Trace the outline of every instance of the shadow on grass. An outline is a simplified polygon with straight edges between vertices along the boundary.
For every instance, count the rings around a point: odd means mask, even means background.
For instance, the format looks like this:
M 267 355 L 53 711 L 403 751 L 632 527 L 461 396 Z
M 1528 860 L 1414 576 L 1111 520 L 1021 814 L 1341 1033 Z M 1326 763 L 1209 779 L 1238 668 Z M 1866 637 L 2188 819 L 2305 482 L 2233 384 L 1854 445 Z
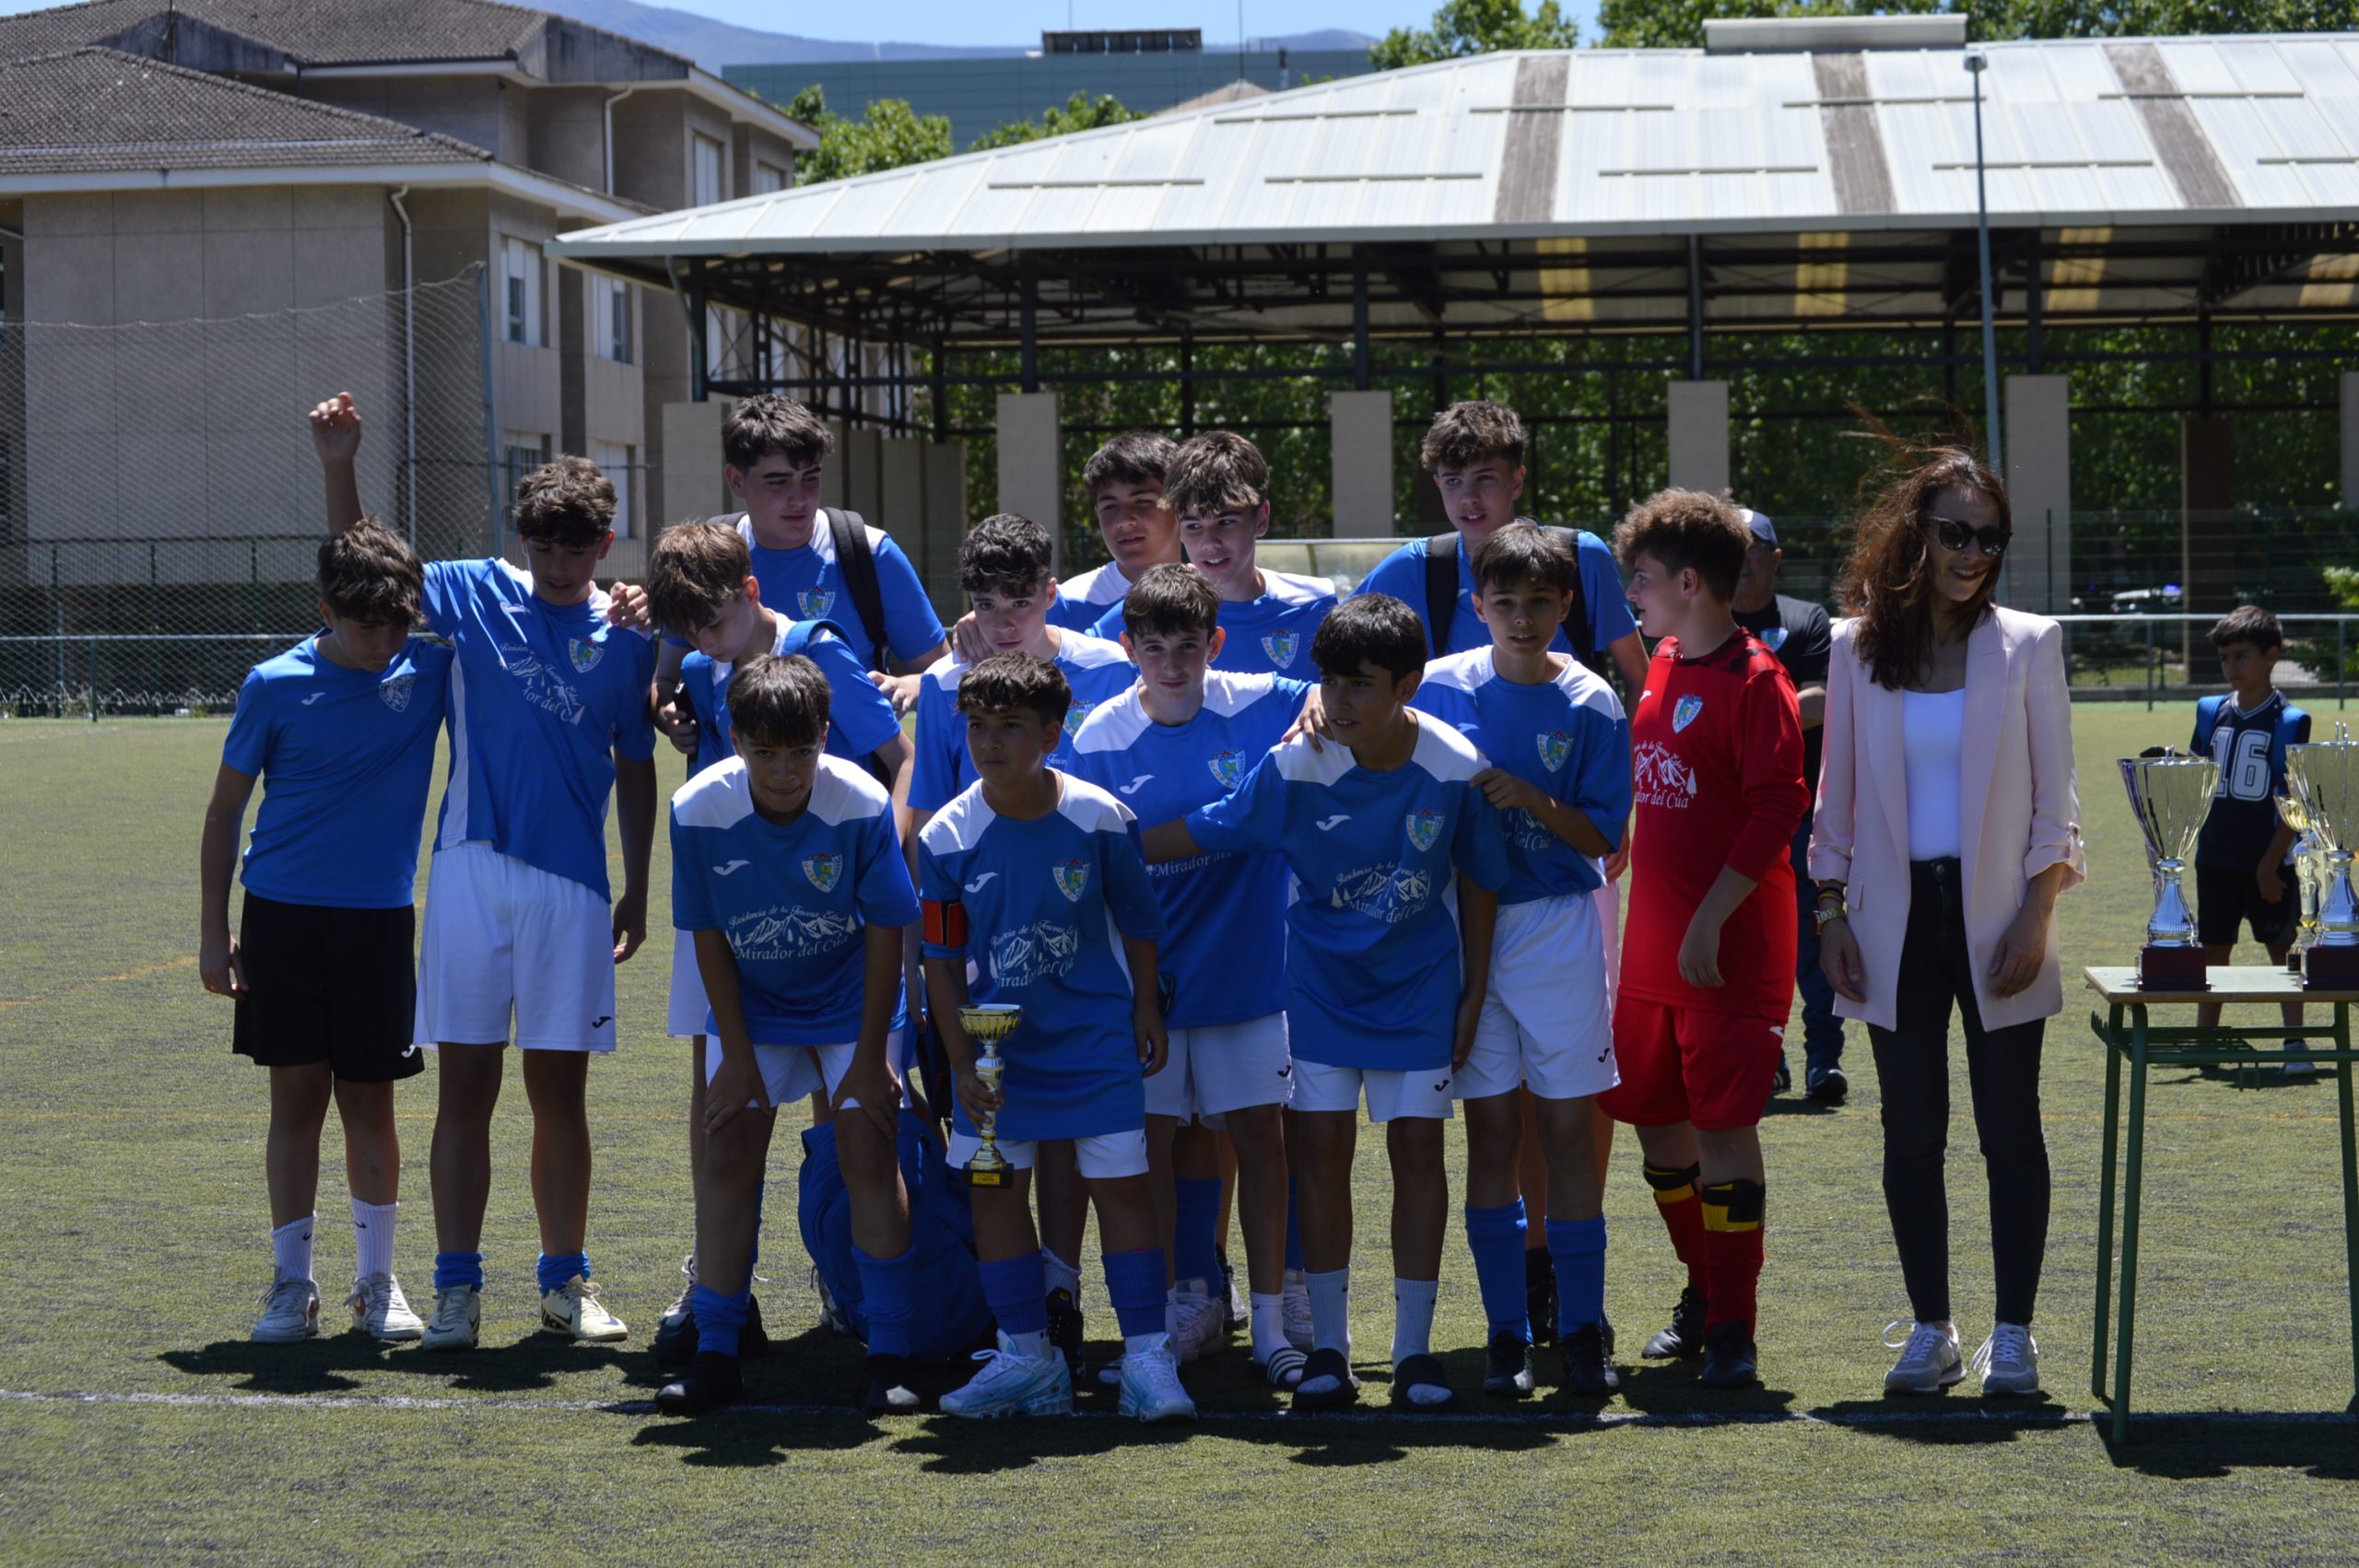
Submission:
M 2114 1468 L 2167 1479 L 2223 1479 L 2240 1469 L 2272 1469 L 2303 1471 L 2319 1480 L 2359 1480 L 2359 1421 L 2309 1413 L 2290 1413 L 2275 1417 L 2264 1412 L 2134 1415 L 2127 1442 L 2111 1442 L 2111 1412 L 2099 1409 L 2094 1412 L 2095 1430 Z
M 1977 1447 L 2016 1443 L 2027 1435 L 2064 1431 L 2077 1422 L 2074 1414 L 2046 1393 L 2022 1398 L 1983 1399 L 1979 1395 L 1954 1389 L 1943 1393 L 1829 1402 L 1806 1412 L 1854 1434 L 1929 1446 Z
M 1559 1408 L 1567 1413 L 1594 1413 L 1620 1409 L 1648 1416 L 1693 1417 L 1700 1422 L 1718 1417 L 1743 1417 L 1783 1414 L 1790 1411 L 1797 1396 L 1791 1391 L 1759 1386 L 1745 1389 L 1718 1390 L 1702 1387 L 1696 1379 L 1703 1363 L 1698 1359 L 1624 1363 L 1619 1367 L 1622 1384 L 1618 1403 L 1567 1398 Z
M 1798 1094 L 1773 1098 L 1764 1109 L 1764 1118 L 1797 1117 L 1813 1118 L 1832 1117 L 1841 1114 L 1847 1106 L 1828 1104 Z
M 391 1372 L 431 1376 L 451 1392 L 515 1394 L 552 1388 L 561 1376 L 601 1367 L 621 1367 L 627 1375 L 638 1370 L 632 1362 L 652 1362 L 623 1347 L 581 1345 L 535 1331 L 508 1346 L 485 1345 L 471 1352 L 428 1352 L 413 1344 L 391 1344 L 353 1332 L 295 1344 L 257 1344 L 242 1340 L 220 1340 L 196 1350 L 166 1352 L 158 1358 L 180 1372 L 199 1377 L 240 1379 L 231 1386 L 238 1390 L 282 1395 L 346 1392 L 361 1387 L 347 1372 Z

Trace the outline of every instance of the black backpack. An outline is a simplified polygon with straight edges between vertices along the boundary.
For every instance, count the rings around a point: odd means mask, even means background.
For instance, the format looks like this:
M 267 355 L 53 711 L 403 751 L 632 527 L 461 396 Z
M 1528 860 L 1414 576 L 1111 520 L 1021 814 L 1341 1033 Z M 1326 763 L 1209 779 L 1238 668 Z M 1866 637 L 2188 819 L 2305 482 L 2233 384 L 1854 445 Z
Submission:
M 883 672 L 889 656 L 880 584 L 873 551 L 866 537 L 867 528 L 860 513 L 828 507 L 822 510 L 852 605 L 872 648 L 871 669 Z M 718 515 L 709 521 L 735 527 L 752 546 L 751 529 L 745 513 Z
M 1449 652 L 1449 641 L 1459 603 L 1457 563 L 1461 536 L 1454 531 L 1429 537 L 1425 568 L 1426 616 L 1434 656 L 1438 658 Z M 1564 625 L 1576 661 L 1602 676 L 1606 673 L 1603 660 L 1592 641 L 1592 626 L 1587 612 L 1583 582 L 1577 569 Z M 1549 525 L 1545 531 L 1556 537 L 1578 556 L 1578 531 Z

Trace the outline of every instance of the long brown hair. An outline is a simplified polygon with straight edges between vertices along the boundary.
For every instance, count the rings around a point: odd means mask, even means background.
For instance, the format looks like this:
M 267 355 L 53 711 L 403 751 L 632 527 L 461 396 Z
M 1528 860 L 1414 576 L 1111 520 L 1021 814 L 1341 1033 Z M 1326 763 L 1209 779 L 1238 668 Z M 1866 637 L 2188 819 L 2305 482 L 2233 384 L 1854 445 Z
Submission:
M 1900 690 L 1930 665 L 1933 647 L 1936 591 L 1929 567 L 1930 508 L 1935 495 L 1952 487 L 1982 494 L 1991 501 L 2001 528 L 2012 529 L 2012 508 L 2001 480 L 1963 446 L 1911 449 L 1899 474 L 1881 491 L 1860 518 L 1852 548 L 1838 579 L 1837 596 L 1857 618 L 1852 640 L 1879 685 Z M 1970 605 L 1969 624 L 1978 624 L 1989 606 L 2001 572 L 1989 571 Z

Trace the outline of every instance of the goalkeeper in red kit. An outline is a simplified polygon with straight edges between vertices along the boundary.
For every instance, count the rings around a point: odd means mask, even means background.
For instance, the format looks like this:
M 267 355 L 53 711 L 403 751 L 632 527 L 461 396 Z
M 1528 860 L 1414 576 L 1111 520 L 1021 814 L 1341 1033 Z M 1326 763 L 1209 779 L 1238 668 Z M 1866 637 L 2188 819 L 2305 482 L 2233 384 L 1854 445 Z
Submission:
M 1597 1098 L 1602 1110 L 1637 1129 L 1650 1187 L 1689 1280 L 1670 1322 L 1643 1351 L 1651 1359 L 1704 1355 L 1703 1385 L 1740 1388 L 1756 1382 L 1755 1296 L 1763 1258 L 1765 1174 L 1757 1127 L 1778 1060 L 1792 997 L 1797 933 L 1789 847 L 1807 805 L 1796 692 L 1777 656 L 1732 621 L 1731 603 L 1751 535 L 1734 507 L 1699 491 L 1663 490 L 1637 507 L 1616 530 L 1615 544 L 1644 634 L 1659 640 L 1631 723 L 1634 788 L 1628 910 L 1613 1034 L 1622 1082 Z

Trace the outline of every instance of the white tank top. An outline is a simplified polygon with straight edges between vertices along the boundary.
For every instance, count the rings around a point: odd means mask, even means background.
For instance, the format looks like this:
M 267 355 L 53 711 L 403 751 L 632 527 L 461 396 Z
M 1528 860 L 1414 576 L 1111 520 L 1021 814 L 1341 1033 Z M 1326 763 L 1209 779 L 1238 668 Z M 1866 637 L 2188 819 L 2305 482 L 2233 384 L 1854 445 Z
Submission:
M 1904 692 L 1904 747 L 1906 766 L 1908 852 L 1912 862 L 1956 857 L 1961 853 L 1960 821 L 1960 781 L 1965 691 L 1938 694 Z

